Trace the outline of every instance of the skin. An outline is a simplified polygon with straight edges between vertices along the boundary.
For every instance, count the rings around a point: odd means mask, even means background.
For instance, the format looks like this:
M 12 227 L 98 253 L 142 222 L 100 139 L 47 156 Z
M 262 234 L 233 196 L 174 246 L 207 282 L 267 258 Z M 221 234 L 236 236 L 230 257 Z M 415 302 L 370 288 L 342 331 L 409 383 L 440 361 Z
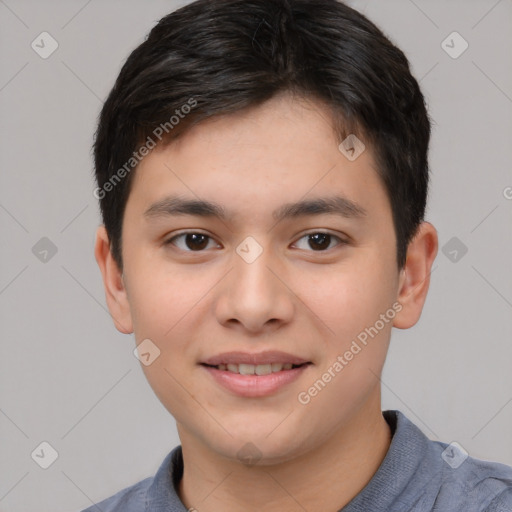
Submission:
M 184 454 L 184 474 L 178 492 L 184 504 L 203 512 L 252 510 L 281 511 L 337 511 L 361 491 L 377 470 L 389 448 L 391 432 L 381 413 L 380 378 L 390 340 L 391 326 L 405 330 L 418 322 L 428 291 L 431 268 L 438 249 L 437 231 L 429 222 L 423 222 L 408 249 L 406 266 L 399 272 L 396 262 L 396 241 L 389 200 L 376 172 L 370 146 L 352 163 L 340 152 L 327 110 L 319 103 L 281 95 L 257 108 L 205 121 L 166 147 L 156 147 L 138 166 L 123 220 L 123 275 L 111 257 L 108 235 L 102 225 L 97 230 L 95 255 L 103 277 L 107 303 L 118 331 L 135 334 L 136 344 L 149 337 L 162 353 L 151 365 L 142 367 L 155 393 L 175 419 Z M 214 355 L 233 350 L 256 352 L 279 349 L 313 362 L 298 379 L 269 396 L 257 398 L 238 397 L 218 385 L 198 362 Z M 347 219 L 330 213 L 275 222 L 270 213 L 284 203 L 336 194 L 343 194 L 368 210 L 363 220 Z M 190 216 L 148 219 L 142 214 L 150 205 L 169 194 L 218 202 L 234 215 L 226 221 Z M 306 390 L 344 353 L 361 331 L 375 323 L 397 300 L 403 309 L 306 405 L 299 403 L 297 395 Z M 250 265 L 236 253 L 236 247 L 249 235 L 255 238 L 264 251 Z M 163 243 L 184 230 L 208 234 L 200 253 L 182 237 L 169 246 Z M 236 454 L 248 441 L 257 447 L 261 458 L 255 465 L 243 464 Z M 325 231 L 333 235 L 319 251 L 306 235 Z

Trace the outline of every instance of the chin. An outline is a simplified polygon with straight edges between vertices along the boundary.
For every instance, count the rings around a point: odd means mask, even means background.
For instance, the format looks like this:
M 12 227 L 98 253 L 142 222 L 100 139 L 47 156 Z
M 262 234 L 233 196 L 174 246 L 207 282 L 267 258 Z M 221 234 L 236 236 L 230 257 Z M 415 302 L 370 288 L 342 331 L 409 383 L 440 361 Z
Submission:
M 279 434 L 271 429 L 267 430 L 272 434 L 269 435 L 260 428 L 255 428 L 245 430 L 242 434 L 239 430 L 237 433 L 232 432 L 233 438 L 228 435 L 224 436 L 222 440 L 217 439 L 210 444 L 210 448 L 222 456 L 233 461 L 237 461 L 247 466 L 270 466 L 283 463 L 296 458 L 308 451 L 302 436 L 298 436 L 296 432 L 288 431 L 284 429 Z M 300 434 L 305 434 L 302 430 Z

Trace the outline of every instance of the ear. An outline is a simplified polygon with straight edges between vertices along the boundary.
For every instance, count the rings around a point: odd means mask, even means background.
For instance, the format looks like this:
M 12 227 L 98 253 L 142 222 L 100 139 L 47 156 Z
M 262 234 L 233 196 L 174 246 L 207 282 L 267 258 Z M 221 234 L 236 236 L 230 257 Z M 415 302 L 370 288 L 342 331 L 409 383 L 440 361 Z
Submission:
M 96 234 L 95 251 L 95 257 L 102 274 L 106 298 L 107 305 L 117 330 L 125 334 L 129 334 L 133 332 L 133 326 L 127 294 L 122 274 L 110 251 L 110 242 L 104 224 L 97 228 Z
M 419 227 L 414 237 L 408 245 L 405 267 L 400 271 L 398 295 L 397 299 L 403 307 L 395 316 L 393 326 L 402 329 L 407 329 L 416 324 L 420 317 L 429 289 L 431 268 L 438 251 L 438 239 L 437 232 L 433 225 L 427 222 L 422 222 Z

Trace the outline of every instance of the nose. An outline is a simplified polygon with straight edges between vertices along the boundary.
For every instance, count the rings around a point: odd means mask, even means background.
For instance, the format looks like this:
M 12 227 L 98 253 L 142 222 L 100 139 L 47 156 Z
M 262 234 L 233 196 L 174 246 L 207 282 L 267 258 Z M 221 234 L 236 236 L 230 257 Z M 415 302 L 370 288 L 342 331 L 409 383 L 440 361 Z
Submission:
M 216 313 L 219 323 L 227 327 L 234 328 L 253 334 L 268 334 L 277 329 L 282 325 L 290 322 L 294 312 L 294 295 L 290 287 L 284 267 L 277 259 L 272 257 L 270 249 L 263 249 L 262 253 L 253 261 L 243 257 L 236 252 L 233 256 L 233 266 L 220 284 L 216 304 Z

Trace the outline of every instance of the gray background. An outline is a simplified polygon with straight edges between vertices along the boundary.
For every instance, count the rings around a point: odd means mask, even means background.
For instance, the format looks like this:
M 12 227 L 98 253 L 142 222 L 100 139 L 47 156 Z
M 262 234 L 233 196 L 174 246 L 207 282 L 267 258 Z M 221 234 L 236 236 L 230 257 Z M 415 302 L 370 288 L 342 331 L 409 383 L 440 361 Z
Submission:
M 0 169 L 0 224 L 2 228 L 0 290 L 2 355 L 0 377 L 0 511 L 77 511 L 155 472 L 168 451 L 179 443 L 174 421 L 153 394 L 134 355 L 134 337 L 117 333 L 106 308 L 100 273 L 93 256 L 94 232 L 100 221 L 92 176 L 91 143 L 99 110 L 129 52 L 139 44 L 159 18 L 186 2 L 162 1 L 54 1 L 0 0 Z M 399 408 L 432 439 L 460 443 L 472 456 L 512 464 L 512 272 L 512 199 L 512 145 L 512 78 L 510 52 L 512 45 L 512 4 L 511 0 L 375 1 L 349 2 L 376 22 L 406 53 L 426 96 L 435 123 L 431 148 L 432 190 L 426 218 L 438 228 L 441 249 L 434 264 L 430 292 L 421 320 L 409 331 L 394 330 L 389 356 L 383 374 L 383 409 Z M 42 31 L 48 31 L 60 46 L 49 58 L 43 60 L 30 46 Z M 455 30 L 469 43 L 469 48 L 455 60 L 447 54 L 440 43 Z M 58 452 L 58 458 L 47 470 L 38 466 L 30 454 L 45 440 Z M 51 240 L 58 252 L 43 262 L 31 250 L 43 236 Z M 469 251 L 455 261 L 441 250 L 455 236 Z

